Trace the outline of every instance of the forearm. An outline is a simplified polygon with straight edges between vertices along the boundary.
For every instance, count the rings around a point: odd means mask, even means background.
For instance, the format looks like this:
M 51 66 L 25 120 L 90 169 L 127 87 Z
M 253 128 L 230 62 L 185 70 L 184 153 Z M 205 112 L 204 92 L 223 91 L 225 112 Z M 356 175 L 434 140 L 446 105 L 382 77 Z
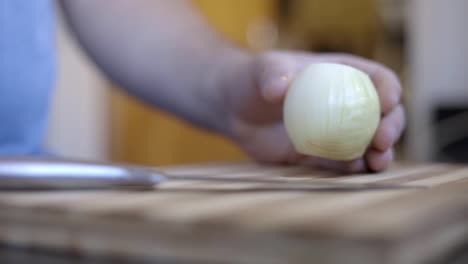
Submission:
M 108 1 L 104 0 L 63 0 L 63 6 L 69 22 L 79 41 L 98 66 L 114 81 L 131 93 L 151 104 L 162 108 L 203 127 L 226 133 L 225 115 L 223 97 L 216 79 L 221 67 L 230 67 L 226 62 L 233 63 L 245 56 L 212 30 L 187 1 L 123 0 Z

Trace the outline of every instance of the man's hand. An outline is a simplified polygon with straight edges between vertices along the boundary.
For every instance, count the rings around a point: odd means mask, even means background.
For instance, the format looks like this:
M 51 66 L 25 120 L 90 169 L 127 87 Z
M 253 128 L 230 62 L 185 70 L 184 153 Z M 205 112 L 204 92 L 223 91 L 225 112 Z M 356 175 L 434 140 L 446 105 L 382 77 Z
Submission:
M 188 1 L 120 0 L 113 1 L 111 6 L 107 0 L 64 0 L 62 3 L 70 25 L 80 43 L 105 74 L 127 91 L 148 103 L 172 113 L 198 126 L 229 136 L 253 157 L 260 161 L 270 162 L 303 163 L 348 171 L 359 171 L 368 168 L 377 171 L 386 168 L 393 158 L 392 147 L 399 137 L 404 126 L 404 116 L 400 101 L 401 87 L 395 75 L 383 66 L 363 59 L 346 55 L 321 55 L 298 53 L 268 53 L 254 57 L 238 50 L 211 27 Z M 383 112 L 382 119 L 373 143 L 363 158 L 352 162 L 338 162 L 302 156 L 295 152 L 286 135 L 282 120 L 282 102 L 289 83 L 297 72 L 310 63 L 326 61 L 347 64 L 367 72 L 374 81 L 379 93 Z
M 306 164 L 349 172 L 355 172 L 367 170 L 380 171 L 386 168 L 393 159 L 393 152 L 392 147 L 399 138 L 404 128 L 405 120 L 404 112 L 400 101 L 402 89 L 398 79 L 392 71 L 377 63 L 354 56 L 341 54 L 328 54 L 324 55 L 308 53 L 272 52 L 251 57 L 239 53 L 226 62 L 230 67 L 221 67 L 218 72 L 220 77 L 218 85 L 223 91 L 227 114 L 228 135 L 255 159 L 265 162 Z M 300 70 L 309 64 L 318 62 L 329 62 L 340 63 L 352 66 L 366 72 L 373 80 L 380 98 L 382 116 L 378 129 L 370 147 L 362 158 L 351 161 L 335 161 L 298 154 L 294 149 L 288 138 L 282 121 L 283 101 L 290 82 Z

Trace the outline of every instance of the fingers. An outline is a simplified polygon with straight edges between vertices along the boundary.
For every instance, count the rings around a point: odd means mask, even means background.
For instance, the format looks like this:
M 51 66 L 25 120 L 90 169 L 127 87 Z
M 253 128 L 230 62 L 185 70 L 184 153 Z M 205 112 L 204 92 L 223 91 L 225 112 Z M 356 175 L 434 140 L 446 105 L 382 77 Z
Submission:
M 373 148 L 369 149 L 365 155 L 365 160 L 367 161 L 368 169 L 372 171 L 381 171 L 385 169 L 389 166 L 393 159 L 393 152 L 392 147 L 397 141 L 400 137 L 405 125 L 405 119 L 403 107 L 399 104 L 396 108 L 383 118 L 380 124 L 375 137 L 372 143 Z
M 379 95 L 380 100 L 381 110 L 384 114 L 388 113 L 400 103 L 402 91 L 401 85 L 395 73 L 387 68 L 380 66 L 370 77 L 373 81 Z
M 368 169 L 376 172 L 381 171 L 385 169 L 389 166 L 393 159 L 393 150 L 390 148 L 383 152 L 377 150 L 371 149 L 365 154 L 365 158 L 367 162 Z
M 390 148 L 397 142 L 401 135 L 405 126 L 405 118 L 404 111 L 402 105 L 399 105 L 391 111 L 388 115 L 384 116 L 380 123 L 375 136 L 372 143 L 373 147 L 380 151 L 384 151 Z

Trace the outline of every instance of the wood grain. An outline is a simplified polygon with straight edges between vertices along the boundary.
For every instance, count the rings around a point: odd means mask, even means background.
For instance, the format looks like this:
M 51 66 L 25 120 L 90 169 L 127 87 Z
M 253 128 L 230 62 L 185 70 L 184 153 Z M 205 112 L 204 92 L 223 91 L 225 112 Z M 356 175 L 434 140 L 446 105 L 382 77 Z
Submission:
M 270 166 L 251 163 L 213 164 L 165 167 L 156 168 L 169 175 L 261 179 L 273 179 L 295 184 L 330 183 L 356 184 L 377 183 L 396 184 L 400 186 L 425 186 L 425 189 L 389 189 L 346 192 L 286 190 L 245 191 L 251 187 L 266 183 L 242 183 L 211 181 L 170 181 L 161 185 L 154 191 L 65 191 L 43 192 L 0 192 L 0 243 L 49 250 L 61 250 L 84 256 L 111 256 L 115 258 L 145 259 L 211 263 L 308 263 L 312 260 L 321 263 L 420 263 L 443 261 L 446 256 L 468 241 L 468 167 L 443 164 L 397 164 L 389 170 L 378 174 L 341 175 L 337 173 L 292 166 Z

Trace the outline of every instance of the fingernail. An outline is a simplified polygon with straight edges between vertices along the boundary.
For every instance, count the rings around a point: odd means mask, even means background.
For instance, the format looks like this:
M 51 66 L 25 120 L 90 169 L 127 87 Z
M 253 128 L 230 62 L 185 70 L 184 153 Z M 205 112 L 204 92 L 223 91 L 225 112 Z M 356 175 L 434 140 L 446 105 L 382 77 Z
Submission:
M 281 75 L 281 80 L 285 82 L 288 82 L 290 78 L 289 77 L 288 75 L 283 75 L 282 77 Z
M 284 74 L 268 83 L 262 91 L 264 99 L 270 102 L 276 102 L 280 100 L 284 95 L 290 82 L 291 78 L 289 74 Z

